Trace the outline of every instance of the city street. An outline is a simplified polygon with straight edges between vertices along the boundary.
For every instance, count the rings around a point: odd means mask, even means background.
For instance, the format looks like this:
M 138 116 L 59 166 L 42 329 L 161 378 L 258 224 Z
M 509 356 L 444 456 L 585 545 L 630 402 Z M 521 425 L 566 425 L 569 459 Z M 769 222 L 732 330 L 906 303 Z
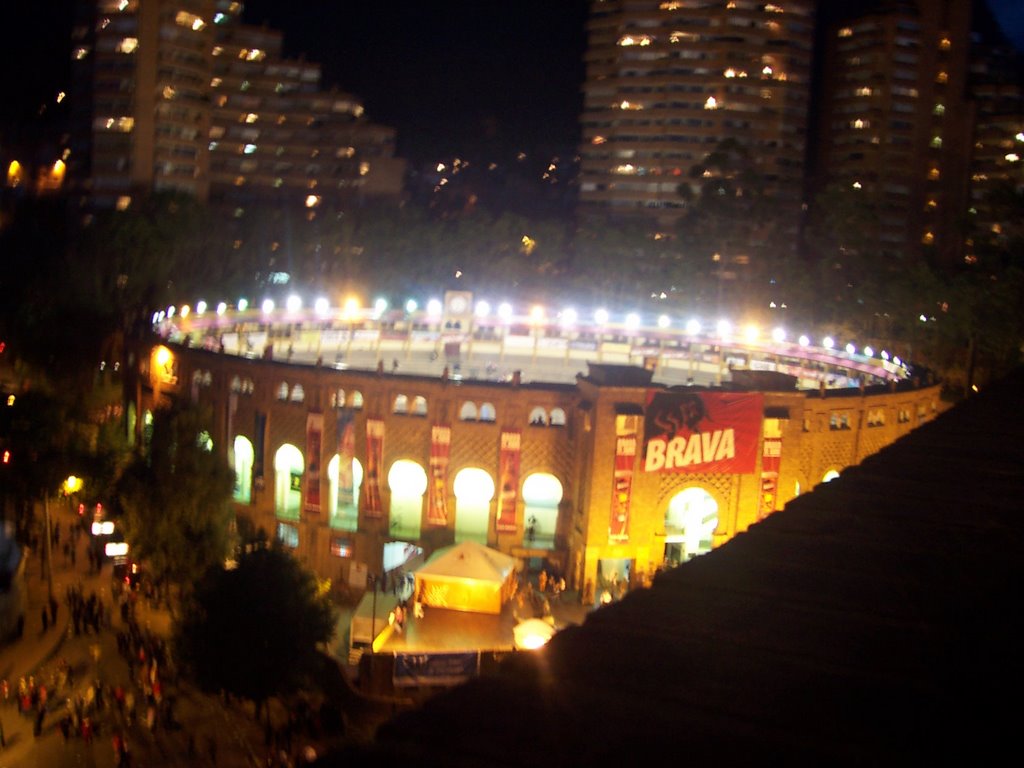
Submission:
M 208 696 L 177 682 L 172 669 L 151 666 L 161 642 L 171 630 L 168 611 L 153 607 L 140 594 L 135 603 L 135 622 L 140 643 L 132 646 L 132 667 L 118 645 L 128 648 L 129 623 L 123 619 L 112 589 L 112 565 L 90 570 L 86 549 L 89 534 L 83 531 L 76 540 L 74 564 L 59 545 L 54 547 L 53 594 L 59 604 L 56 623 L 44 630 L 42 612 L 48 601 L 48 584 L 41 556 L 29 551 L 25 574 L 28 599 L 24 636 L 0 647 L 0 677 L 8 682 L 9 700 L 0 702 L 4 746 L 0 751 L 0 768 L 68 767 L 111 768 L 119 765 L 114 746 L 115 736 L 122 735 L 128 748 L 130 766 L 266 766 L 268 753 L 264 730 L 252 717 L 252 706 Z M 19 713 L 17 692 L 20 678 L 46 688 L 46 707 L 39 734 L 34 734 L 37 707 L 26 714 Z M 67 596 L 69 588 L 76 589 L 86 602 L 93 594 L 101 607 L 98 633 L 83 619 L 76 634 Z M 90 726 L 73 728 L 65 740 L 60 723 L 74 708 L 89 718 Z M 77 519 L 66 513 L 54 515 L 64 541 Z M 290 765 L 299 764 L 304 734 L 293 731 Z M 137 647 L 149 652 L 146 665 L 137 662 Z M 279 707 L 272 709 L 276 723 L 285 721 L 286 713 Z M 120 706 L 114 695 L 118 685 L 126 694 Z

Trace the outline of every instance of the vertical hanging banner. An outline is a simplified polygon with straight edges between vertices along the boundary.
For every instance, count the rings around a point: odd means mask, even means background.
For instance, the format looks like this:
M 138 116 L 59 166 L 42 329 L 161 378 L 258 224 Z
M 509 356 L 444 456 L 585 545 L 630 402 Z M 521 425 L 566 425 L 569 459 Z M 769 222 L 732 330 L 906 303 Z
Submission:
M 354 414 L 352 410 L 345 408 L 338 410 L 337 421 L 337 438 L 338 442 L 337 451 L 339 459 L 338 472 L 338 485 L 337 512 L 351 508 L 355 502 L 354 495 L 354 488 L 353 465 L 355 445 L 355 433 Z
M 758 516 L 758 520 L 762 520 L 771 514 L 776 510 L 779 469 L 781 461 L 781 438 L 773 437 L 765 437 L 763 441 L 762 458 L 761 487 Z
M 428 489 L 428 499 L 427 524 L 435 526 L 447 526 L 448 520 L 447 483 L 451 436 L 451 427 L 446 425 L 433 425 L 431 431 L 430 466 L 430 483 Z
M 260 412 L 256 412 L 254 416 L 254 450 L 253 473 L 254 479 L 258 487 L 262 486 L 264 475 L 264 452 L 267 417 L 266 413 Z
M 609 539 L 614 542 L 628 542 L 628 528 L 632 485 L 637 445 L 636 424 L 637 416 L 617 415 L 616 420 L 616 448 L 613 475 L 613 482 Z
M 499 496 L 496 528 L 498 532 L 514 532 L 516 528 L 516 513 L 520 465 L 521 441 L 521 431 L 501 431 L 499 461 Z
M 304 509 L 307 514 L 318 515 L 321 508 L 320 485 L 323 424 L 323 414 L 318 412 L 311 412 L 307 414 L 306 437 L 306 465 L 304 489 Z
M 367 517 L 376 519 L 381 517 L 383 513 L 380 492 L 380 474 L 382 467 L 385 424 L 383 420 L 379 419 L 368 418 L 366 422 L 367 438 L 367 448 L 365 482 L 365 513 Z

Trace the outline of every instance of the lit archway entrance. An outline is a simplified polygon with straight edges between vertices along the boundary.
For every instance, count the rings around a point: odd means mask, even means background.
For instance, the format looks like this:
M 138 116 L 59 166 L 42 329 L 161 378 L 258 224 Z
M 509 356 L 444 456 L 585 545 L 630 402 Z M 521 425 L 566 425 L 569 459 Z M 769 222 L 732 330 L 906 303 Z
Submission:
M 335 454 L 328 464 L 329 496 L 329 527 L 350 531 L 355 531 L 358 527 L 358 501 L 363 478 L 363 469 L 359 460 L 353 457 L 350 465 L 344 473 L 340 472 L 341 460 L 339 455 Z
M 274 462 L 275 478 L 275 513 L 279 518 L 298 521 L 300 517 L 302 497 L 302 477 L 304 470 L 304 463 L 302 455 L 299 449 L 293 445 L 285 443 L 281 446 L 275 454 Z
M 833 469 L 826 472 L 822 479 L 822 482 L 825 483 L 831 482 L 832 480 L 836 479 L 840 476 L 839 472 Z
M 665 520 L 666 534 L 665 562 L 673 566 L 687 561 L 691 558 L 711 551 L 714 532 L 718 524 L 718 505 L 714 498 L 705 490 L 699 487 L 691 487 L 679 492 L 670 500 Z
M 495 486 L 493 479 L 485 470 L 478 468 L 465 468 L 458 472 L 454 479 L 455 509 L 455 542 L 472 541 L 486 546 L 488 542 L 490 503 L 494 496 Z
M 524 504 L 524 546 L 541 549 L 554 549 L 556 535 L 559 505 L 562 499 L 563 491 L 562 485 L 556 477 L 548 473 L 533 473 L 524 480 L 522 492 Z
M 247 504 L 251 503 L 252 470 L 254 461 L 254 449 L 250 440 L 241 434 L 234 438 L 232 457 L 232 465 L 235 475 L 235 481 L 233 497 L 236 502 Z
M 388 481 L 391 499 L 389 514 L 391 537 L 417 541 L 420 535 L 424 498 L 424 493 L 427 487 L 427 476 L 425 471 L 418 463 L 408 460 L 397 460 L 391 467 L 388 473 Z

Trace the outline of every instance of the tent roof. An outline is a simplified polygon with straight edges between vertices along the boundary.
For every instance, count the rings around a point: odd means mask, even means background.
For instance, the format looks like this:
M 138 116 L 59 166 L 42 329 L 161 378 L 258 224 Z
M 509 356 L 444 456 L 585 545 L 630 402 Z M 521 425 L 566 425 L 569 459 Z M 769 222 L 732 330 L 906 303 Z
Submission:
M 501 552 L 471 541 L 466 541 L 440 549 L 431 555 L 427 563 L 414 572 L 416 576 L 431 576 L 503 583 L 516 566 L 516 559 Z

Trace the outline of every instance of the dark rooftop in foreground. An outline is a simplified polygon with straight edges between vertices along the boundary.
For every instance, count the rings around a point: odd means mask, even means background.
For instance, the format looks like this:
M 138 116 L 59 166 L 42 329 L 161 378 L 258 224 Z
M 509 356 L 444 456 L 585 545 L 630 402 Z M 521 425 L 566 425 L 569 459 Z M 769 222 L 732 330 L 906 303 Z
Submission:
M 1016 625 L 1024 589 L 1024 370 L 955 407 L 711 553 L 659 576 L 651 589 L 632 592 L 624 600 L 589 614 L 584 624 L 559 633 L 541 654 L 515 653 L 497 676 L 478 679 L 438 696 L 382 726 L 374 745 L 323 759 L 326 765 L 480 766 L 632 766 L 648 762 L 710 765 L 853 765 L 992 764 L 1017 751 L 1024 659 Z

